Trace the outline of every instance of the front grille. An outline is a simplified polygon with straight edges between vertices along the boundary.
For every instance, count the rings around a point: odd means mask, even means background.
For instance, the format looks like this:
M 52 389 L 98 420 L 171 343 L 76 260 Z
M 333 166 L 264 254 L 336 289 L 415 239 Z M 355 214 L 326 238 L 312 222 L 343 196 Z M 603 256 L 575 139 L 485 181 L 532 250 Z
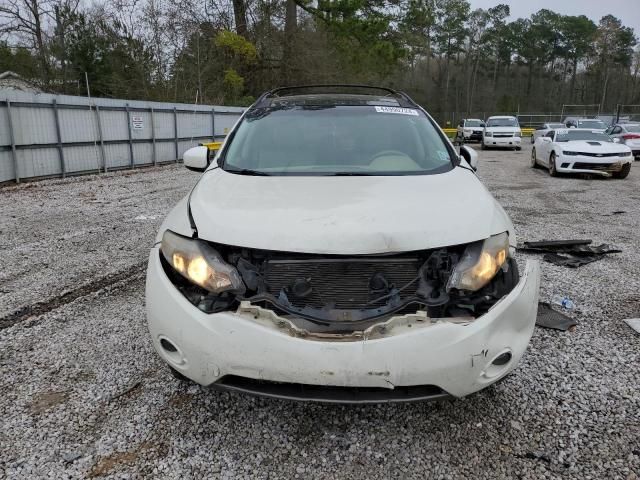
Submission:
M 261 396 L 299 401 L 308 401 L 324 403 L 371 403 L 402 402 L 431 401 L 444 399 L 450 396 L 446 391 L 434 385 L 397 386 L 393 388 L 328 386 L 277 382 L 254 379 L 232 375 L 227 375 L 210 386 L 216 389 L 239 392 Z
M 289 300 L 296 307 L 310 306 L 320 308 L 330 305 L 338 309 L 360 309 L 374 299 L 370 293 L 370 279 L 377 274 L 382 274 L 390 287 L 401 288 L 417 277 L 421 262 L 417 257 L 398 257 L 380 258 L 365 257 L 361 258 L 337 258 L 271 259 L 265 262 L 265 278 L 269 293 L 277 296 L 282 289 L 286 289 Z M 311 292 L 301 298 L 296 298 L 292 291 L 292 287 L 297 280 L 304 281 L 311 287 Z M 401 293 L 403 297 L 412 296 L 415 292 L 419 282 L 415 282 Z M 387 299 L 368 306 L 367 308 L 386 304 Z
M 573 164 L 573 169 L 589 170 L 614 171 L 619 171 L 622 167 L 621 163 L 618 162 L 614 163 L 595 163 L 577 162 Z
M 577 155 L 589 157 L 601 158 L 612 157 L 617 157 L 621 154 L 617 153 L 598 153 L 582 152 L 578 152 Z

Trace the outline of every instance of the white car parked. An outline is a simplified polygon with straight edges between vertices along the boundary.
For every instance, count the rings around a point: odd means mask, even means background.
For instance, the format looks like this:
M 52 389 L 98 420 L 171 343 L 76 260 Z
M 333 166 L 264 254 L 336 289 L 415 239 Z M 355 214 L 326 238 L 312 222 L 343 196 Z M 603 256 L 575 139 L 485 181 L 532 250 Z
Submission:
M 512 221 L 473 172 L 478 157 L 463 146 L 464 161 L 432 118 L 406 95 L 385 88 L 324 86 L 276 89 L 261 96 L 236 124 L 214 160 L 205 147 L 196 147 L 183 154 L 186 167 L 204 172 L 191 193 L 180 201 L 164 220 L 150 254 L 146 288 L 148 326 L 155 349 L 176 376 L 207 386 L 275 397 L 326 402 L 379 402 L 424 400 L 466 396 L 501 379 L 516 367 L 528 344 L 534 328 L 538 303 L 539 269 L 537 262 L 528 262 L 521 276 L 514 258 L 516 241 Z
M 613 138 L 618 138 L 620 142 L 628 146 L 632 151 L 633 156 L 637 159 L 640 159 L 640 124 L 616 124 L 607 129 L 606 133 Z
M 535 129 L 531 137 L 531 142 L 533 145 L 538 138 L 544 136 L 551 130 L 562 129 L 566 128 L 564 124 L 560 123 L 555 123 L 545 123 Z
M 601 132 L 584 129 L 561 129 L 549 131 L 546 136 L 537 139 L 532 150 L 531 165 L 534 169 L 540 166 L 547 167 L 551 176 L 556 176 L 560 173 L 587 173 L 623 179 L 628 176 L 633 158 L 629 147 L 616 142 L 609 136 Z
M 522 133 L 517 118 L 512 116 L 492 116 L 487 119 L 483 133 L 481 149 L 501 147 L 521 150 L 521 143 Z

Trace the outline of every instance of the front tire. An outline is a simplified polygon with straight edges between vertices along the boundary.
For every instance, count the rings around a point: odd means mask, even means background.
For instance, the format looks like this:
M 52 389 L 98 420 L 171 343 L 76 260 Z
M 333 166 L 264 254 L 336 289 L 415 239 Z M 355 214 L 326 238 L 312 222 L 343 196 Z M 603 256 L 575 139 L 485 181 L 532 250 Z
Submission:
M 619 172 L 615 172 L 613 175 L 614 178 L 619 179 L 624 179 L 629 175 L 631 168 L 631 164 L 627 162 Z
M 555 153 L 552 153 L 550 157 L 549 164 L 549 172 L 550 176 L 555 177 L 559 176 L 556 167 L 556 157 Z
M 539 169 L 540 167 L 537 162 L 536 155 L 536 151 L 534 147 L 532 150 L 530 165 L 530 166 L 535 169 Z

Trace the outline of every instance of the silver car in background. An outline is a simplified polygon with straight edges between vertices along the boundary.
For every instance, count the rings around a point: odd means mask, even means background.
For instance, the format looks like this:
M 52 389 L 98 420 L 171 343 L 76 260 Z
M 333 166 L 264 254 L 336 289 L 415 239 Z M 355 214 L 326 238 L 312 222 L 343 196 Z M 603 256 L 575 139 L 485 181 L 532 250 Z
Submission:
M 640 123 L 630 123 L 626 124 L 616 124 L 608 128 L 605 132 L 612 138 L 618 138 L 621 144 L 625 144 L 630 148 L 635 159 L 640 161 Z
M 561 129 L 566 128 L 564 124 L 560 122 L 551 122 L 549 123 L 545 123 L 540 126 L 536 128 L 531 136 L 531 143 L 534 144 L 537 138 L 545 136 L 549 131 L 557 129 Z

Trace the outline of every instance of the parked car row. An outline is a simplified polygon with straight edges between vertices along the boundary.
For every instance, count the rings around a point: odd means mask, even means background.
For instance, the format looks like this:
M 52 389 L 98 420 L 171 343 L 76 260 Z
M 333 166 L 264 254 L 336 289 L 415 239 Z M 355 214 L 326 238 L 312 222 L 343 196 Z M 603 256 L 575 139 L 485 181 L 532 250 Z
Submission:
M 489 148 L 508 148 L 517 150 L 521 149 L 522 132 L 517 118 L 513 116 L 490 116 L 485 123 L 478 119 L 463 119 L 458 125 L 456 135 L 456 143 L 462 143 L 470 141 L 479 141 L 482 149 Z
M 485 122 L 479 119 L 464 119 L 458 124 L 455 141 L 461 143 L 476 141 L 480 143 L 482 149 L 503 147 L 520 150 L 521 146 L 522 133 L 517 118 L 512 116 L 491 116 Z M 640 123 L 618 123 L 608 127 L 601 119 L 595 118 L 566 117 L 564 122 L 546 122 L 536 128 L 531 135 L 531 144 L 535 144 L 538 139 L 546 136 L 552 131 L 560 129 L 573 129 L 588 130 L 594 132 L 603 133 L 613 138 L 618 139 L 619 143 L 626 145 L 631 149 L 633 158 L 640 159 Z

